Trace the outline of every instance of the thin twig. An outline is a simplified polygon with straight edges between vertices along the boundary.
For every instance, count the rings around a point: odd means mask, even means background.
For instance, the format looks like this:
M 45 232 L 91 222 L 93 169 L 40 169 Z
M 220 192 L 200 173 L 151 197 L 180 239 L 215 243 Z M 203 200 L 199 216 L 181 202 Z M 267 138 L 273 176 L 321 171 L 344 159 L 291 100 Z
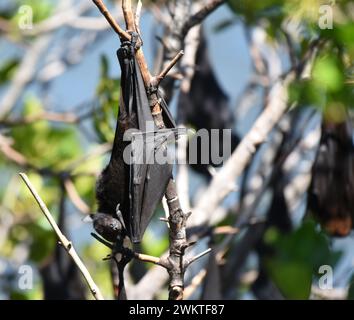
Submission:
M 90 208 L 82 199 L 78 193 L 75 186 L 73 182 L 70 178 L 68 178 L 63 181 L 65 189 L 67 193 L 69 198 L 76 208 L 83 213 L 86 214 L 90 213 Z
M 0 119 L 0 125 L 2 125 L 10 127 L 31 124 L 38 121 L 45 121 L 58 122 L 70 124 L 74 124 L 78 123 L 92 115 L 93 111 L 90 111 L 81 116 L 78 116 L 71 112 L 64 113 L 50 112 L 44 112 L 39 114 L 18 118 L 10 118 Z
M 41 37 L 35 40 L 26 54 L 22 60 L 13 78 L 9 87 L 3 95 L 0 101 L 1 108 L 0 109 L 0 118 L 6 117 L 12 110 L 22 95 L 27 84 L 31 82 L 36 72 L 38 63 L 39 63 L 40 59 L 43 59 L 43 52 L 47 49 L 50 42 L 53 36 L 49 34 Z
M 5 156 L 7 158 L 12 161 L 18 165 L 23 166 L 28 166 L 28 162 L 25 156 L 24 156 L 20 153 L 14 149 L 13 149 L 11 145 L 12 141 L 4 136 L 0 134 L 0 150 Z
M 221 235 L 230 234 L 234 235 L 239 233 L 240 232 L 240 228 L 229 226 L 219 226 L 221 227 L 217 227 L 213 230 L 213 234 L 216 235 Z
M 134 254 L 134 258 L 138 260 L 143 262 L 147 262 L 155 264 L 166 268 L 165 264 L 164 263 L 160 258 L 147 255 L 135 252 Z
M 139 35 L 141 38 L 140 24 L 140 20 L 142 8 L 142 4 L 141 0 L 139 0 L 137 4 L 135 15 L 135 18 L 134 22 L 136 31 Z
M 157 86 L 159 85 L 161 81 L 165 78 L 170 70 L 174 67 L 184 54 L 184 52 L 182 49 L 161 72 L 159 75 L 155 77 L 155 81 L 154 85 Z
M 31 29 L 18 30 L 21 32 L 21 36 L 26 37 L 31 37 L 40 36 L 46 33 L 52 32 L 66 25 L 68 25 L 72 22 L 78 19 L 82 15 L 86 13 L 90 10 L 90 5 L 86 1 L 82 1 L 76 6 L 68 5 L 64 3 L 63 6 L 68 8 L 64 8 L 59 5 L 57 12 L 52 15 L 46 19 L 38 23 L 33 25 Z
M 193 277 L 193 278 L 190 284 L 185 288 L 184 293 L 185 299 L 188 299 L 202 283 L 207 273 L 206 269 L 205 268 L 201 270 Z
M 182 31 L 180 35 L 183 40 L 191 28 L 202 22 L 205 18 L 220 6 L 225 3 L 225 0 L 211 0 L 208 4 L 204 5 L 199 11 L 191 16 L 185 23 L 182 29 Z
M 131 0 L 123 0 L 122 3 L 122 7 L 124 18 L 126 25 L 126 29 L 130 31 L 135 31 L 134 15 L 133 14 L 132 9 Z
M 30 191 L 35 199 L 41 210 L 47 219 L 51 226 L 55 232 L 61 244 L 65 249 L 71 257 L 81 272 L 85 279 L 89 287 L 92 294 L 96 300 L 104 300 L 104 299 L 99 289 L 93 280 L 89 272 L 81 260 L 72 244 L 63 234 L 43 201 L 31 183 L 29 179 L 25 173 L 21 173 L 19 174 Z
M 185 261 L 186 265 L 187 266 L 188 266 L 197 260 L 201 258 L 207 254 L 211 252 L 211 248 L 208 248 L 208 249 L 197 255 L 190 259 Z
M 125 31 L 121 28 L 115 20 L 111 13 L 110 13 L 105 5 L 102 0 L 92 0 L 106 19 L 114 31 L 118 34 L 120 38 L 127 40 L 131 40 L 131 36 Z
M 166 264 L 164 260 L 157 257 L 152 256 L 135 252 L 128 248 L 124 248 L 124 252 L 129 256 L 130 256 L 135 259 L 143 262 L 147 262 L 155 264 L 165 268 L 167 268 Z M 94 233 L 90 234 L 98 241 L 107 247 L 111 249 L 114 249 L 114 244 L 112 244 L 101 237 Z M 111 257 L 109 254 L 108 258 L 103 259 L 105 260 L 109 259 Z M 117 253 L 122 253 L 118 251 Z

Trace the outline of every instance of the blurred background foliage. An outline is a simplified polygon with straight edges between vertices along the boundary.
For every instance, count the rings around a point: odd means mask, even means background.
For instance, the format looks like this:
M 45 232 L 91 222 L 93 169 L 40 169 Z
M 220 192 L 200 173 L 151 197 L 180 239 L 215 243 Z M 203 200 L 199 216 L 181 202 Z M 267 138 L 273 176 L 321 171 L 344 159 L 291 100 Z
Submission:
M 62 101 L 56 101 L 55 105 L 48 108 L 46 97 L 52 88 L 47 83 L 38 88 L 33 86 L 25 93 L 9 116 L 0 120 L 0 133 L 11 147 L 10 157 L 7 149 L 6 156 L 0 153 L 0 261 L 0 298 L 41 299 L 43 295 L 39 273 L 35 274 L 35 287 L 31 290 L 19 291 L 17 285 L 17 267 L 22 264 L 29 264 L 36 269 L 46 262 L 56 247 L 56 240 L 52 231 L 30 194 L 16 174 L 20 171 L 25 171 L 52 213 L 58 218 L 60 200 L 62 196 L 61 185 L 66 183 L 65 204 L 69 234 L 88 268 L 106 298 L 113 298 L 108 263 L 101 260 L 109 253 L 105 247 L 89 238 L 90 228 L 82 222 L 83 213 L 95 212 L 96 207 L 94 193 L 96 177 L 107 161 L 109 146 L 105 153 L 99 151 L 103 144 L 113 142 L 119 97 L 119 77 L 112 75 L 112 64 L 103 53 L 99 59 L 90 62 L 100 66 L 99 78 L 94 79 L 96 88 L 93 99 L 72 111 L 86 114 L 71 121 L 55 121 L 41 116 L 46 113 L 67 110 L 68 106 L 61 106 Z M 333 119 L 342 119 L 343 109 L 352 108 L 353 94 L 354 25 L 353 20 L 353 1 L 335 1 L 333 17 L 334 29 L 322 29 L 318 27 L 319 7 L 329 1 L 312 0 L 290 1 L 272 0 L 228 0 L 228 5 L 233 13 L 219 21 L 215 29 L 219 32 L 224 32 L 235 24 L 250 27 L 261 25 L 265 28 L 270 42 L 284 41 L 286 36 L 285 24 L 291 22 L 301 35 L 299 42 L 292 43 L 292 54 L 295 61 L 306 59 L 305 53 L 312 40 L 319 39 L 323 42 L 320 53 L 316 59 L 311 78 L 294 82 L 289 89 L 290 100 L 300 106 L 313 106 L 323 111 L 328 111 Z M 310 296 L 311 285 L 320 265 L 325 264 L 335 266 L 341 254 L 332 248 L 330 238 L 318 228 L 316 223 L 307 220 L 292 233 L 284 234 L 273 228 L 266 233 L 265 241 L 271 248 L 271 255 L 266 257 L 266 266 L 272 278 L 286 298 L 305 299 Z M 11 46 L 16 47 L 15 54 L 0 54 L 0 98 L 7 90 L 25 56 L 21 45 L 25 47 L 36 41 L 37 36 L 27 35 L 17 27 L 22 16 L 20 6 L 27 5 L 33 9 L 33 23 L 38 24 L 53 16 L 59 1 L 39 0 L 2 1 L 0 5 L 1 51 L 13 52 Z M 158 221 L 152 223 L 145 236 L 141 246 L 143 253 L 159 256 L 168 248 L 168 239 L 165 226 Z M 71 83 L 65 88 L 68 95 L 72 94 L 77 88 Z M 93 6 L 89 11 L 89 16 L 98 16 L 97 10 Z M 83 71 L 80 76 L 80 81 L 84 82 L 89 78 Z M 53 41 L 64 43 L 66 38 L 57 37 Z M 349 297 L 354 299 L 353 286 L 349 290 Z M 168 1 L 151 1 L 159 6 Z M 163 211 L 159 207 L 155 216 L 161 216 Z M 144 1 L 145 9 L 149 10 L 149 3 Z M 110 37 L 114 34 L 107 30 Z

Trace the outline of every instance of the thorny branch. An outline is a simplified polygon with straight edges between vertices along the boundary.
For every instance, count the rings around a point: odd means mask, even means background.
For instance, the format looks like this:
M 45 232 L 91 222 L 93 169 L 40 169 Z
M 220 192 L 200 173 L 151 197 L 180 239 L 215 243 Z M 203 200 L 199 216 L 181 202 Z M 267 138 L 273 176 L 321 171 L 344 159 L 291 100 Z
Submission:
M 184 278 L 185 269 L 188 265 L 207 252 L 194 258 L 189 261 L 184 261 L 184 256 L 185 250 L 192 245 L 188 243 L 186 237 L 186 223 L 191 213 L 184 213 L 181 208 L 176 189 L 175 181 L 171 178 L 168 184 L 165 195 L 169 209 L 169 231 L 170 247 L 168 259 L 161 264 L 167 268 L 170 277 L 169 294 L 169 299 L 176 300 L 183 300 Z M 136 58 L 141 71 L 147 93 L 150 101 L 156 101 L 152 107 L 152 113 L 156 126 L 161 129 L 166 128 L 162 116 L 162 112 L 157 95 L 156 91 L 151 89 L 156 87 L 163 79 L 182 55 L 181 51 L 157 77 L 152 77 L 150 73 L 143 53 L 141 47 L 136 51 Z M 113 29 L 117 32 L 121 39 L 129 40 L 130 36 L 128 32 L 124 32 L 114 20 L 102 1 L 93 0 L 96 5 L 109 22 Z M 138 27 L 133 14 L 130 0 L 122 0 L 122 6 L 123 14 L 125 19 L 126 27 L 129 31 L 137 31 Z

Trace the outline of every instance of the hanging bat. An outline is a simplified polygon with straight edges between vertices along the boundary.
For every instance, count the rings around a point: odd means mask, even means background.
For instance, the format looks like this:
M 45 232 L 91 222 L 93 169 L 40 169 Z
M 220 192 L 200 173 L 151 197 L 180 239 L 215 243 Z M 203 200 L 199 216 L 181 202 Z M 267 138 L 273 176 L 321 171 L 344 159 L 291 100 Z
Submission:
M 221 87 L 212 68 L 208 53 L 207 42 L 202 32 L 196 56 L 196 66 L 194 75 L 192 79 L 189 92 L 185 92 L 181 91 L 178 104 L 178 121 L 184 124 L 193 126 L 195 130 L 206 129 L 210 133 L 210 129 L 231 129 L 234 125 L 234 116 L 229 104 L 229 99 Z M 210 179 L 210 174 L 208 168 L 209 164 L 205 164 L 201 158 L 201 147 L 200 143 L 196 143 L 197 147 L 197 160 L 195 164 L 191 164 L 192 169 Z M 215 167 L 219 165 L 212 162 L 211 155 L 212 152 L 222 155 L 223 149 L 223 136 L 222 131 L 219 134 L 219 141 L 213 141 L 209 138 L 209 153 L 210 165 Z M 235 149 L 240 140 L 235 132 L 231 132 L 231 152 Z M 197 136 L 191 138 L 190 144 L 192 144 Z
M 315 163 L 312 170 L 312 180 L 308 195 L 308 208 L 320 221 L 329 234 L 336 236 L 347 236 L 353 227 L 354 211 L 354 163 L 353 142 L 352 138 L 353 132 L 349 119 L 338 123 L 325 119 L 322 124 L 322 132 L 319 149 Z
M 134 50 L 131 42 L 125 42 L 117 53 L 118 58 L 122 72 L 121 77 L 121 96 L 117 124 L 111 157 L 109 163 L 99 177 L 96 188 L 96 195 L 98 202 L 98 211 L 111 216 L 115 215 L 118 204 L 126 227 L 127 235 L 133 243 L 139 243 L 152 216 L 157 205 L 161 200 L 172 173 L 172 167 L 170 163 L 161 164 L 154 161 L 157 154 L 163 154 L 167 152 L 166 143 L 168 132 L 157 128 L 153 121 L 149 103 L 141 73 L 136 61 Z M 159 97 L 162 108 L 162 113 L 167 129 L 175 128 L 175 123 L 164 101 Z M 140 131 L 131 134 L 131 140 L 124 139 L 124 134 L 130 129 L 135 129 Z M 128 146 L 131 152 L 130 164 L 124 157 L 124 153 Z M 153 124 L 153 132 L 147 132 L 148 123 Z

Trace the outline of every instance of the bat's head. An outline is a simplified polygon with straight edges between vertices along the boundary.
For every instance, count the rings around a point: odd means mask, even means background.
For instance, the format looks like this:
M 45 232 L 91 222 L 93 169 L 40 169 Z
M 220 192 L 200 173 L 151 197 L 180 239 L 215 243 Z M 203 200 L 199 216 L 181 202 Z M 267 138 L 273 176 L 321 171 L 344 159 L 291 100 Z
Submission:
M 117 238 L 120 234 L 122 231 L 122 225 L 119 220 L 115 218 L 110 215 L 102 213 L 91 214 L 90 217 L 92 220 L 93 226 L 96 232 L 106 240 L 111 242 L 115 242 Z

